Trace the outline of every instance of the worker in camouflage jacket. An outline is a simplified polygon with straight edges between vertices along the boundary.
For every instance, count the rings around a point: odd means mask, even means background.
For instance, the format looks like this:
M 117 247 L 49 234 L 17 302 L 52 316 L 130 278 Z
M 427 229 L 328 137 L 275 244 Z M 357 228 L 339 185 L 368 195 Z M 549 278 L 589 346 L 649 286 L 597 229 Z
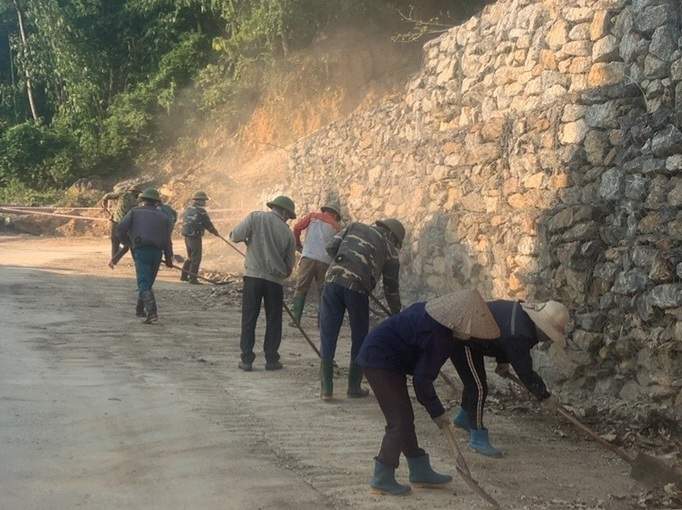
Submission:
M 160 196 L 157 190 L 149 188 L 139 195 L 141 205 L 130 210 L 118 225 L 118 237 L 125 240 L 131 248 L 135 265 L 138 293 L 137 315 L 146 317 L 144 323 L 152 323 L 158 321 L 158 315 L 156 302 L 152 287 L 155 281 L 163 255 L 167 266 L 172 267 L 173 252 L 170 231 L 170 222 L 168 216 L 158 208 L 161 202 Z
M 469 432 L 470 438 L 469 446 L 478 453 L 491 457 L 502 457 L 502 452 L 491 445 L 488 432 L 483 423 L 484 405 L 488 392 L 484 357 L 493 357 L 497 362 L 496 373 L 504 378 L 510 375 L 510 366 L 529 392 L 536 397 L 547 410 L 556 411 L 559 401 L 549 393 L 541 376 L 534 371 L 531 349 L 541 341 L 565 342 L 566 328 L 569 318 L 569 310 L 562 304 L 553 300 L 543 303 L 529 303 L 505 300 L 496 300 L 486 303 L 500 330 L 499 337 L 486 341 L 474 338 L 470 341 L 457 343 L 451 359 L 463 383 L 461 406 L 453 420 L 455 425 Z
M 122 239 L 118 237 L 118 225 L 130 210 L 137 205 L 137 199 L 140 193 L 139 187 L 133 184 L 128 186 L 121 190 L 116 190 L 104 195 L 101 202 L 102 207 L 109 217 L 110 221 L 111 257 L 114 258 L 122 244 L 125 244 Z M 112 208 L 110 202 L 115 202 Z
M 321 211 L 310 213 L 302 217 L 295 225 L 293 231 L 297 248 L 302 254 L 298 268 L 298 276 L 292 309 L 295 322 L 300 323 L 308 291 L 314 282 L 321 292 L 327 270 L 332 260 L 325 249 L 333 237 L 340 229 L 339 223 L 341 216 L 339 211 L 340 207 L 332 202 L 321 207 Z M 305 241 L 301 242 L 301 233 L 306 230 Z
M 187 253 L 187 260 L 183 263 L 182 272 L 180 277 L 181 281 L 188 281 L 192 284 L 199 284 L 197 277 L 202 257 L 202 240 L 205 230 L 218 237 L 219 233 L 212 223 L 210 218 L 205 208 L 208 197 L 205 192 L 200 191 L 195 193 L 192 199 L 192 203 L 184 210 L 183 218 L 182 235 L 184 236 Z
M 361 387 L 362 369 L 354 362 L 369 328 L 369 295 L 381 277 L 383 284 L 384 294 L 392 313 L 398 313 L 401 309 L 399 286 L 399 250 L 404 240 L 406 230 L 396 218 L 377 221 L 372 226 L 361 223 L 352 223 L 333 238 L 327 247 L 327 252 L 332 260 L 325 279 L 320 308 L 321 364 L 321 399 L 330 400 L 333 395 L 333 363 L 339 332 L 347 309 L 351 330 L 351 355 L 347 396 L 351 398 L 366 397 L 369 392 Z

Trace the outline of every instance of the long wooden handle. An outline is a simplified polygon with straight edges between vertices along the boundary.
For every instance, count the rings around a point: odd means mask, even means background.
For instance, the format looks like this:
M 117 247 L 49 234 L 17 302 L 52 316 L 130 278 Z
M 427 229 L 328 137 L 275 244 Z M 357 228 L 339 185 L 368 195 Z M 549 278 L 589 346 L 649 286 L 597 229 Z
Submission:
M 445 427 L 445 434 L 456 460 L 456 469 L 458 473 L 468 486 L 477 494 L 495 509 L 499 509 L 501 508 L 498 502 L 483 489 L 480 486 L 476 480 L 472 477 L 467 464 L 457 444 L 452 426 Z
M 589 436 L 594 440 L 617 455 L 630 464 L 633 464 L 635 459 L 622 449 L 604 439 L 593 430 L 583 423 L 574 415 L 563 406 L 559 405 L 556 411 L 577 428 Z M 510 380 L 524 390 L 528 391 L 521 381 L 514 374 L 509 374 L 505 377 Z

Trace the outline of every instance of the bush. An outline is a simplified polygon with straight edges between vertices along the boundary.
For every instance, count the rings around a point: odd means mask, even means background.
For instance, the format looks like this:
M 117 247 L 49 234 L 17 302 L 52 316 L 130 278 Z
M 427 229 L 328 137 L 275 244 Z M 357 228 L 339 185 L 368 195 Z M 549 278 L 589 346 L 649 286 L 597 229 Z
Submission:
M 74 140 L 66 133 L 30 122 L 26 122 L 14 126 L 5 130 L 0 139 L 0 184 L 6 185 L 10 181 L 14 181 L 31 186 L 36 189 L 43 190 L 54 186 L 59 187 L 64 186 L 76 177 L 78 168 L 73 155 L 76 151 Z

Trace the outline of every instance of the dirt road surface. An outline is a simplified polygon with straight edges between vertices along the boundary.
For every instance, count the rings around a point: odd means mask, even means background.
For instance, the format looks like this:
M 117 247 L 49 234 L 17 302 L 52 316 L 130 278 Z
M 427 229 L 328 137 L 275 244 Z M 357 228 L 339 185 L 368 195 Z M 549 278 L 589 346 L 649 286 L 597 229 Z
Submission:
M 286 326 L 281 352 L 286 370 L 266 373 L 260 352 L 253 373 L 238 371 L 240 311 L 238 305 L 215 307 L 206 304 L 210 288 L 179 284 L 176 273 L 163 269 L 157 288 L 161 323 L 147 327 L 134 317 L 134 279 L 129 260 L 112 272 L 105 266 L 107 241 L 100 239 L 49 239 L 0 236 L 0 507 L 4 510 L 45 509 L 318 509 L 322 508 L 413 509 L 482 509 L 487 507 L 458 479 L 446 490 L 414 490 L 411 496 L 400 498 L 372 495 L 367 486 L 384 425 L 375 399 L 345 400 L 345 366 L 349 357 L 347 331 L 341 341 L 335 403 L 319 401 L 318 364 L 314 354 L 294 329 Z M 592 444 L 556 433 L 557 419 L 490 413 L 486 419 L 496 444 L 508 453 L 504 459 L 492 460 L 472 454 L 460 438 L 472 472 L 507 509 L 621 508 L 616 497 L 636 491 L 624 465 Z M 418 436 L 440 471 L 455 473 L 444 439 L 416 402 Z M 407 472 L 403 462 L 398 471 L 398 479 L 406 482 Z M 453 399 L 445 387 L 439 387 L 440 396 Z M 306 328 L 314 332 L 314 320 L 310 318 Z

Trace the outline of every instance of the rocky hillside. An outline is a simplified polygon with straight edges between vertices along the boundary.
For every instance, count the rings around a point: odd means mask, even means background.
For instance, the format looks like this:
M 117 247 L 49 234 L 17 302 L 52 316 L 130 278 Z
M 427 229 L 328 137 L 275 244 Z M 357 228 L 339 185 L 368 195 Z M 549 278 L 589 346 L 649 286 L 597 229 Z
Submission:
M 332 124 L 296 144 L 289 159 L 288 189 L 304 208 L 315 208 L 329 195 L 339 196 L 349 218 L 368 221 L 395 215 L 407 224 L 409 236 L 402 253 L 403 285 L 415 299 L 465 286 L 476 286 L 491 298 L 561 299 L 574 310 L 574 328 L 568 345 L 553 345 L 541 357 L 546 375 L 555 383 L 567 381 L 567 389 L 630 400 L 653 399 L 682 413 L 682 327 L 679 321 L 682 310 L 682 173 L 682 54 L 680 47 L 681 4 L 672 0 L 501 0 L 424 47 L 424 65 L 400 95 Z

